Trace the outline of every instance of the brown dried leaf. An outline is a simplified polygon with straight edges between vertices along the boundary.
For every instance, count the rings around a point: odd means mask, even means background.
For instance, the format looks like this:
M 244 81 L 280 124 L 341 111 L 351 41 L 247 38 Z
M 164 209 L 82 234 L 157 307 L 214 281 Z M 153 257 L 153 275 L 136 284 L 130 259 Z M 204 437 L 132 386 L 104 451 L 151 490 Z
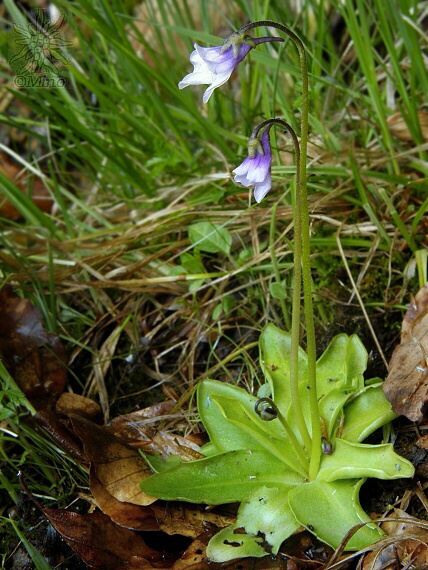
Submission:
M 383 385 L 385 396 L 391 404 L 394 412 L 399 415 L 404 415 L 412 421 L 421 421 L 428 402 L 428 283 L 417 294 L 412 301 L 403 321 L 402 328 L 401 344 L 395 348 L 389 366 L 388 376 Z
M 58 336 L 46 332 L 42 323 L 42 314 L 40 310 L 32 305 L 30 301 L 20 298 L 14 294 L 10 286 L 5 286 L 0 292 L 0 320 L 2 324 L 0 332 L 0 357 L 11 375 L 19 386 L 36 408 L 44 407 L 46 401 L 62 392 L 66 383 L 67 377 L 65 365 L 66 359 L 65 350 Z
M 77 415 L 72 415 L 71 420 L 75 431 L 83 443 L 85 453 L 99 480 L 110 494 L 120 501 L 140 505 L 148 505 L 157 500 L 139 490 L 139 485 L 141 481 L 152 473 L 145 461 L 134 449 L 118 440 L 107 428 L 99 426 Z
M 77 394 L 65 392 L 60 397 L 56 405 L 56 411 L 67 416 L 74 414 L 80 415 L 85 418 L 98 424 L 102 423 L 103 417 L 102 410 L 98 403 L 91 399 Z
M 422 449 L 428 450 L 428 434 L 423 434 L 415 443 L 415 445 Z
M 402 141 L 409 142 L 414 142 L 414 138 L 410 132 L 405 120 L 401 113 L 396 113 L 388 118 L 387 122 L 391 133 L 397 138 Z M 419 122 L 423 139 L 426 143 L 428 140 L 428 113 L 421 109 L 418 113 Z
M 173 535 L 177 534 L 193 538 L 195 538 L 204 532 L 206 532 L 214 527 L 223 528 L 236 522 L 236 517 L 231 517 L 206 510 L 204 506 L 193 505 L 189 505 L 185 503 L 174 502 L 166 503 L 159 501 L 149 506 L 154 514 L 161 530 L 169 535 Z
M 29 194 L 34 204 L 43 212 L 50 212 L 53 205 L 53 200 L 44 184 L 40 178 L 35 178 L 33 175 L 23 174 L 23 169 L 11 161 L 7 155 L 0 153 L 0 172 L 6 176 L 10 180 L 25 194 Z M 19 212 L 6 197 L 0 197 L 0 216 L 13 221 L 18 219 L 22 216 Z
M 116 417 L 111 421 L 112 425 L 119 426 L 125 424 L 130 424 L 137 423 L 138 425 L 151 426 L 154 424 L 169 418 L 172 411 L 177 404 L 171 400 L 167 400 L 153 405 L 138 411 Z
M 171 455 L 179 456 L 184 461 L 189 461 L 202 458 L 205 456 L 200 452 L 200 447 L 187 439 L 187 438 L 166 432 L 160 431 L 153 436 L 151 445 L 147 446 L 149 450 L 159 453 L 164 460 Z
M 375 566 L 365 565 L 363 568 L 368 570 L 380 568 L 396 569 L 398 561 L 402 567 L 407 567 L 411 563 L 413 568 L 428 568 L 428 525 L 426 521 L 423 521 L 409 515 L 404 511 L 400 509 L 394 509 L 394 511 L 389 517 L 391 520 L 382 524 L 382 528 L 385 533 L 394 540 L 392 545 L 385 548 L 387 541 L 379 541 L 379 549 L 367 556 L 364 562 L 368 564 L 371 560 Z M 379 566 L 376 559 L 376 555 L 380 558 L 384 559 L 384 564 L 391 564 L 391 566 Z M 382 550 L 384 552 L 381 557 Z
M 170 568 L 174 559 L 165 556 L 165 552 L 157 552 L 146 545 L 141 534 L 115 525 L 110 518 L 102 513 L 94 513 L 83 515 L 65 510 L 43 509 L 44 513 L 54 527 L 64 539 L 81 557 L 89 567 L 95 570 L 113 569 L 118 570 L 150 570 L 154 568 Z
M 195 539 L 186 550 L 180 558 L 175 563 L 172 567 L 172 570 L 202 570 L 208 568 L 212 569 L 221 568 L 220 564 L 210 563 L 206 555 L 206 547 L 209 540 L 215 533 L 211 532 Z
M 127 528 L 135 530 L 161 530 L 154 513 L 149 506 L 138 505 L 120 501 L 110 494 L 96 476 L 94 468 L 90 470 L 90 489 L 100 509 L 107 515 L 118 525 Z
M 388 517 L 390 520 L 381 524 L 382 530 L 390 537 L 407 538 L 410 534 L 413 537 L 417 537 L 427 539 L 428 537 L 428 525 L 427 521 L 418 519 L 408 514 L 401 509 L 396 508 L 392 514 Z
M 159 453 L 164 460 L 171 455 L 175 455 L 186 461 L 193 460 L 204 457 L 200 452 L 200 447 L 188 439 L 181 436 L 164 431 L 157 431 L 152 426 L 155 418 L 149 414 L 156 411 L 152 409 L 146 410 L 125 415 L 113 419 L 109 428 L 114 435 L 123 441 L 135 448 L 142 448 L 145 452 L 154 453 Z M 168 415 L 167 409 L 172 409 L 168 406 L 160 412 Z M 165 419 L 162 415 L 159 419 Z M 162 408 L 156 407 L 158 411 Z
M 362 570 L 396 570 L 398 567 L 398 558 L 395 544 L 385 544 L 385 541 L 380 541 L 373 546 L 374 550 L 365 556 L 362 565 Z
M 37 412 L 34 418 L 37 423 L 53 438 L 60 448 L 73 457 L 77 461 L 82 464 L 89 464 L 83 451 L 82 443 L 72 431 L 63 423 L 55 412 L 47 409 L 42 409 Z
M 69 416 L 73 414 L 80 415 L 87 419 L 98 423 L 102 423 L 102 414 L 100 406 L 94 401 L 79 395 L 70 393 L 63 393 L 56 403 L 55 411 L 50 409 L 40 409 L 34 418 L 40 426 L 49 433 L 61 448 L 68 453 L 81 464 L 88 464 L 89 462 L 84 452 L 82 443 L 74 431 Z

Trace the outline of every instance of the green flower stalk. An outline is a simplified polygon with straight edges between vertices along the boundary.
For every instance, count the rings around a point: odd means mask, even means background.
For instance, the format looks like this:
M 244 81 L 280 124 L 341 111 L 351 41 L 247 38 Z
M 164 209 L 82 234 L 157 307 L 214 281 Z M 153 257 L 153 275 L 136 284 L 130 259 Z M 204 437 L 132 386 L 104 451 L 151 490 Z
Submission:
M 289 37 L 295 45 L 298 51 L 301 67 L 302 89 L 300 142 L 300 153 L 301 159 L 297 165 L 296 193 L 294 223 L 294 271 L 291 338 L 292 336 L 292 352 L 290 364 L 292 384 L 296 387 L 298 380 L 298 353 L 300 330 L 300 315 L 301 275 L 303 275 L 303 292 L 309 374 L 308 375 L 308 386 L 310 402 L 310 412 L 311 436 L 300 420 L 302 438 L 311 458 L 310 463 L 309 478 L 314 479 L 318 470 L 321 453 L 321 430 L 316 389 L 316 351 L 315 330 L 313 316 L 312 287 L 310 265 L 310 233 L 307 192 L 306 156 L 307 152 L 309 100 L 308 87 L 308 73 L 305 48 L 301 40 L 293 31 L 279 23 L 267 20 L 250 23 L 239 30 L 238 34 L 244 34 L 257 27 L 263 26 L 276 28 Z M 293 392 L 293 402 L 296 407 L 301 409 L 297 394 Z
M 312 430 L 312 438 L 309 433 L 300 403 L 300 399 L 298 391 L 298 354 L 300 330 L 300 308 L 301 286 L 302 217 L 301 210 L 305 203 L 302 198 L 301 169 L 301 153 L 298 139 L 292 127 L 281 119 L 269 119 L 259 124 L 254 130 L 249 140 L 248 147 L 248 156 L 241 165 L 234 170 L 235 181 L 246 186 L 254 185 L 254 198 L 259 202 L 271 188 L 271 180 L 270 173 L 272 156 L 269 139 L 270 128 L 274 125 L 281 126 L 292 138 L 295 151 L 296 169 L 296 209 L 294 233 L 295 233 L 293 295 L 292 344 L 290 366 L 291 398 L 295 411 L 295 420 L 302 440 L 306 448 L 306 452 L 309 456 L 313 447 L 318 453 L 314 453 L 315 461 L 312 462 L 312 469 L 309 469 L 308 476 L 315 478 L 317 472 L 321 450 L 321 431 Z M 316 397 L 312 405 L 316 406 L 315 425 L 319 425 L 319 415 Z M 315 378 L 312 378 L 311 396 L 316 393 Z M 311 356 L 315 361 L 315 353 Z

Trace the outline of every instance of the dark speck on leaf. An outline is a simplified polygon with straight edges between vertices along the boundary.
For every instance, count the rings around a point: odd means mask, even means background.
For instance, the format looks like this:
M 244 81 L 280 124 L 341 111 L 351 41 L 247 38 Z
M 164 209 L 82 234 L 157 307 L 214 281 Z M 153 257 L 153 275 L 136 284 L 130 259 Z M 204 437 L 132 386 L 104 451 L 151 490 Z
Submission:
M 239 547 L 243 544 L 242 540 L 241 542 L 236 541 L 232 542 L 226 540 L 222 542 L 224 543 L 222 544 L 228 545 L 234 547 Z

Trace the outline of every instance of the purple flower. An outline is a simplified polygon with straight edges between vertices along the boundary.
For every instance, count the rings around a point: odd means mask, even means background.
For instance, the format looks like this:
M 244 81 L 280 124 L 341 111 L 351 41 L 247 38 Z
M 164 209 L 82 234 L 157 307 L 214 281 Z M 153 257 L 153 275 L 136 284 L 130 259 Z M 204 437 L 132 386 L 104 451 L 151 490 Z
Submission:
M 257 202 L 261 201 L 271 188 L 271 165 L 272 155 L 269 136 L 270 126 L 264 130 L 260 138 L 256 137 L 250 140 L 249 145 L 249 155 L 240 166 L 233 170 L 234 177 L 234 181 L 248 187 L 254 185 L 254 197 Z
M 179 90 L 191 85 L 210 84 L 203 96 L 203 102 L 207 103 L 214 89 L 224 84 L 229 78 L 234 69 L 245 57 L 249 51 L 261 43 L 275 41 L 284 41 L 280 38 L 271 37 L 257 38 L 252 38 L 248 36 L 243 37 L 238 34 L 234 34 L 220 46 L 204 48 L 194 43 L 195 50 L 190 54 L 190 61 L 194 67 L 193 72 L 185 76 L 183 80 L 178 84 Z

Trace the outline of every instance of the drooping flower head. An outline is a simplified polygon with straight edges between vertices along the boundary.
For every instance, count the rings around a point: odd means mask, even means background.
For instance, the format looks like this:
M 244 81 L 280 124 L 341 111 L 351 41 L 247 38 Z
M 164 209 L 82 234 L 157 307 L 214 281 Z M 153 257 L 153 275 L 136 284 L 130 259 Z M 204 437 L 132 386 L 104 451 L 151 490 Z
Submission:
M 194 67 L 193 72 L 187 75 L 178 84 L 180 90 L 190 85 L 210 84 L 203 96 L 203 102 L 207 103 L 214 89 L 222 85 L 228 80 L 236 66 L 242 61 L 251 49 L 264 42 L 283 41 L 283 39 L 275 37 L 252 38 L 251 36 L 245 34 L 233 33 L 221 46 L 204 48 L 194 43 L 195 50 L 191 53 L 190 60 Z
M 259 203 L 266 195 L 271 188 L 271 169 L 272 155 L 269 135 L 272 124 L 268 124 L 265 128 L 260 129 L 260 125 L 253 131 L 248 144 L 248 157 L 244 160 L 240 166 L 233 170 L 235 183 L 240 183 L 246 187 L 254 186 L 254 198 Z

